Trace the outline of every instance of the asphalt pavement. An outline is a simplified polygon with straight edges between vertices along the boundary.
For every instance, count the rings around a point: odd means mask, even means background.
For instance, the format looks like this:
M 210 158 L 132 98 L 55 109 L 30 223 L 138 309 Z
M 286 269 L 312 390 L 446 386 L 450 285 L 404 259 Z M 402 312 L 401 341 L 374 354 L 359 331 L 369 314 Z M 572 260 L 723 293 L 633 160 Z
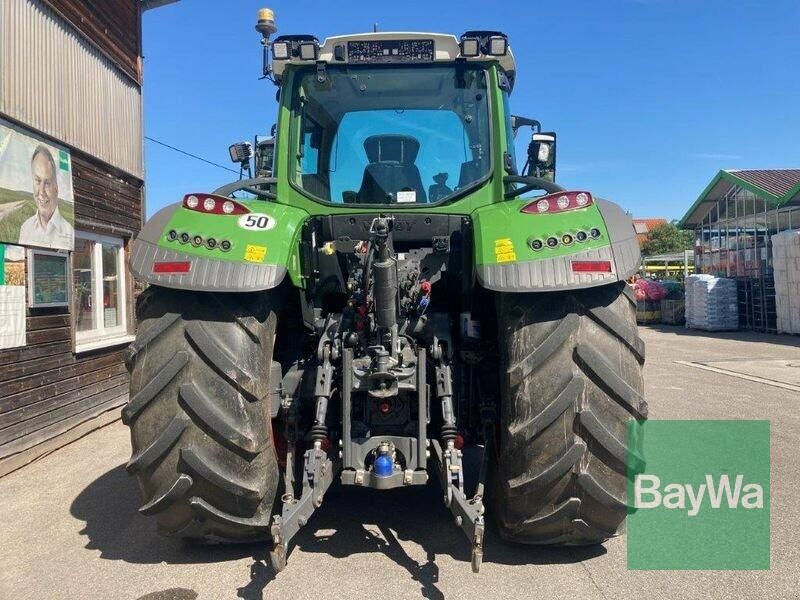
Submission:
M 600 547 L 557 549 L 503 543 L 490 528 L 481 574 L 471 573 L 467 541 L 453 524 L 436 486 L 380 492 L 360 489 L 335 489 L 298 537 L 286 570 L 277 575 L 271 570 L 264 545 L 197 547 L 158 537 L 152 520 L 137 513 L 140 500 L 136 483 L 123 469 L 129 457 L 128 431 L 119 421 L 91 434 L 37 462 L 0 479 L 0 599 L 92 599 L 155 600 L 301 598 L 478 598 L 661 599 L 690 598 L 800 598 L 800 541 L 796 495 L 800 480 L 800 392 L 792 389 L 800 363 L 800 337 L 749 334 L 689 332 L 679 327 L 643 328 L 647 348 L 646 393 L 652 419 L 769 419 L 771 423 L 771 567 L 770 571 L 628 571 L 624 535 Z M 713 364 L 712 371 L 687 363 Z M 790 385 L 770 385 L 773 380 Z

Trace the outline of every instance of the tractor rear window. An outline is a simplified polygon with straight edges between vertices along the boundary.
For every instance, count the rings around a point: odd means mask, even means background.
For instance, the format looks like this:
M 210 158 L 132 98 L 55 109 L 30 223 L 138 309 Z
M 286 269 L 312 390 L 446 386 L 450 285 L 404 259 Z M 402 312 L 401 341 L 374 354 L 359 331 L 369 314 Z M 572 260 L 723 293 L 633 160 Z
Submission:
M 296 160 L 294 164 L 294 183 L 315 199 L 329 202 L 351 204 L 412 204 L 437 203 L 484 180 L 490 171 L 490 132 L 485 70 L 466 68 L 457 73 L 455 67 L 337 68 L 328 68 L 326 81 L 319 83 L 316 71 L 302 71 L 295 77 L 294 94 Z

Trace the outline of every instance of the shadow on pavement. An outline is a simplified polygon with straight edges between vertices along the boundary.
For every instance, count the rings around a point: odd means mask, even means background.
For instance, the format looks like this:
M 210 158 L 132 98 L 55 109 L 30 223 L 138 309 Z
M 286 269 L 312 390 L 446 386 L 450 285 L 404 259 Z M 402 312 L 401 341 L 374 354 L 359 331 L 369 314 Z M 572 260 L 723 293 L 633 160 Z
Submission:
M 453 523 L 453 518 L 442 502 L 442 492 L 436 482 L 424 487 L 392 490 L 381 492 L 366 489 L 335 486 L 330 490 L 323 506 L 298 535 L 290 552 L 286 574 L 291 572 L 292 552 L 319 553 L 338 558 L 359 554 L 380 553 L 408 571 L 412 580 L 418 582 L 423 598 L 440 599 L 445 597 L 437 585 L 439 578 L 439 568 L 436 562 L 437 556 L 448 556 L 460 562 L 466 577 L 472 576 L 469 545 L 464 535 Z M 559 564 L 580 562 L 607 553 L 602 546 L 559 548 L 513 544 L 502 540 L 490 524 L 484 558 L 484 569 L 492 563 L 508 565 Z M 255 579 L 240 594 L 245 600 L 262 599 L 260 593 L 272 577 L 260 588 Z M 401 542 L 410 542 L 421 547 L 425 555 L 424 560 L 418 561 L 407 553 Z M 259 569 L 260 576 L 272 573 L 266 553 Z M 252 595 L 242 594 L 245 590 Z
M 128 475 L 122 463 L 88 485 L 73 501 L 69 511 L 74 517 L 85 522 L 85 526 L 80 533 L 88 538 L 85 548 L 100 551 L 101 558 L 143 564 L 149 564 L 165 562 L 171 564 L 185 564 L 219 562 L 242 559 L 251 556 L 258 545 L 196 545 L 186 544 L 178 540 L 162 537 L 157 534 L 154 520 L 142 516 L 138 511 L 141 501 L 140 491 L 134 479 Z
M 417 581 L 424 598 L 444 598 L 437 586 L 439 573 L 436 556 L 448 556 L 463 563 L 464 577 L 471 576 L 469 544 L 441 501 L 441 490 L 436 482 L 424 487 L 392 490 L 383 492 L 333 485 L 323 505 L 296 537 L 291 548 L 287 569 L 282 576 L 291 576 L 293 558 L 298 552 L 323 554 L 338 558 L 359 554 L 380 553 L 407 570 L 412 580 Z M 238 597 L 248 600 L 263 599 L 265 588 L 277 577 L 270 565 L 267 544 L 203 546 L 187 544 L 158 536 L 153 521 L 138 514 L 140 498 L 136 484 L 121 464 L 94 481 L 80 493 L 71 506 L 71 515 L 87 523 L 81 533 L 88 538 L 87 548 L 100 551 L 103 559 L 149 564 L 164 562 L 174 564 L 222 562 L 247 558 L 252 560 L 249 582 L 237 589 Z M 511 544 L 501 540 L 490 523 L 483 564 L 523 565 L 577 563 L 606 553 L 602 546 L 559 548 Z M 401 543 L 407 541 L 420 546 L 426 557 L 421 562 L 409 555 Z

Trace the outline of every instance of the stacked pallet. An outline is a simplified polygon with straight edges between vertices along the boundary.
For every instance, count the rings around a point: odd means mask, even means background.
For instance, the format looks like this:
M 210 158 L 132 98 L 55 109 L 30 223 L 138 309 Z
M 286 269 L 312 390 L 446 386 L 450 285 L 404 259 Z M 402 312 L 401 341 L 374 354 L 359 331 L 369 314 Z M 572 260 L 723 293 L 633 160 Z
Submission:
M 780 333 L 800 334 L 800 231 L 796 230 L 782 232 L 772 236 L 772 249 L 776 298 L 777 328 Z
M 734 330 L 738 328 L 737 284 L 735 280 L 715 277 L 710 275 L 693 275 L 686 278 L 686 304 L 685 309 L 686 327 L 711 331 Z

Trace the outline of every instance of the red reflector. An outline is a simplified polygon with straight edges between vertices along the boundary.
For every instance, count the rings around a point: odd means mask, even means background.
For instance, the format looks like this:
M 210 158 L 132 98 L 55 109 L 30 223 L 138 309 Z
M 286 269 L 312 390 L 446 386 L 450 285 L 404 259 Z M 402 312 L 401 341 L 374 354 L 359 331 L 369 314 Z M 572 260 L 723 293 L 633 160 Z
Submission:
M 172 262 L 157 262 L 153 264 L 153 273 L 189 273 L 191 266 L 191 262 L 187 261 L 176 261 Z
M 611 273 L 612 271 L 610 261 L 572 261 L 571 263 L 573 272 L 590 272 Z

